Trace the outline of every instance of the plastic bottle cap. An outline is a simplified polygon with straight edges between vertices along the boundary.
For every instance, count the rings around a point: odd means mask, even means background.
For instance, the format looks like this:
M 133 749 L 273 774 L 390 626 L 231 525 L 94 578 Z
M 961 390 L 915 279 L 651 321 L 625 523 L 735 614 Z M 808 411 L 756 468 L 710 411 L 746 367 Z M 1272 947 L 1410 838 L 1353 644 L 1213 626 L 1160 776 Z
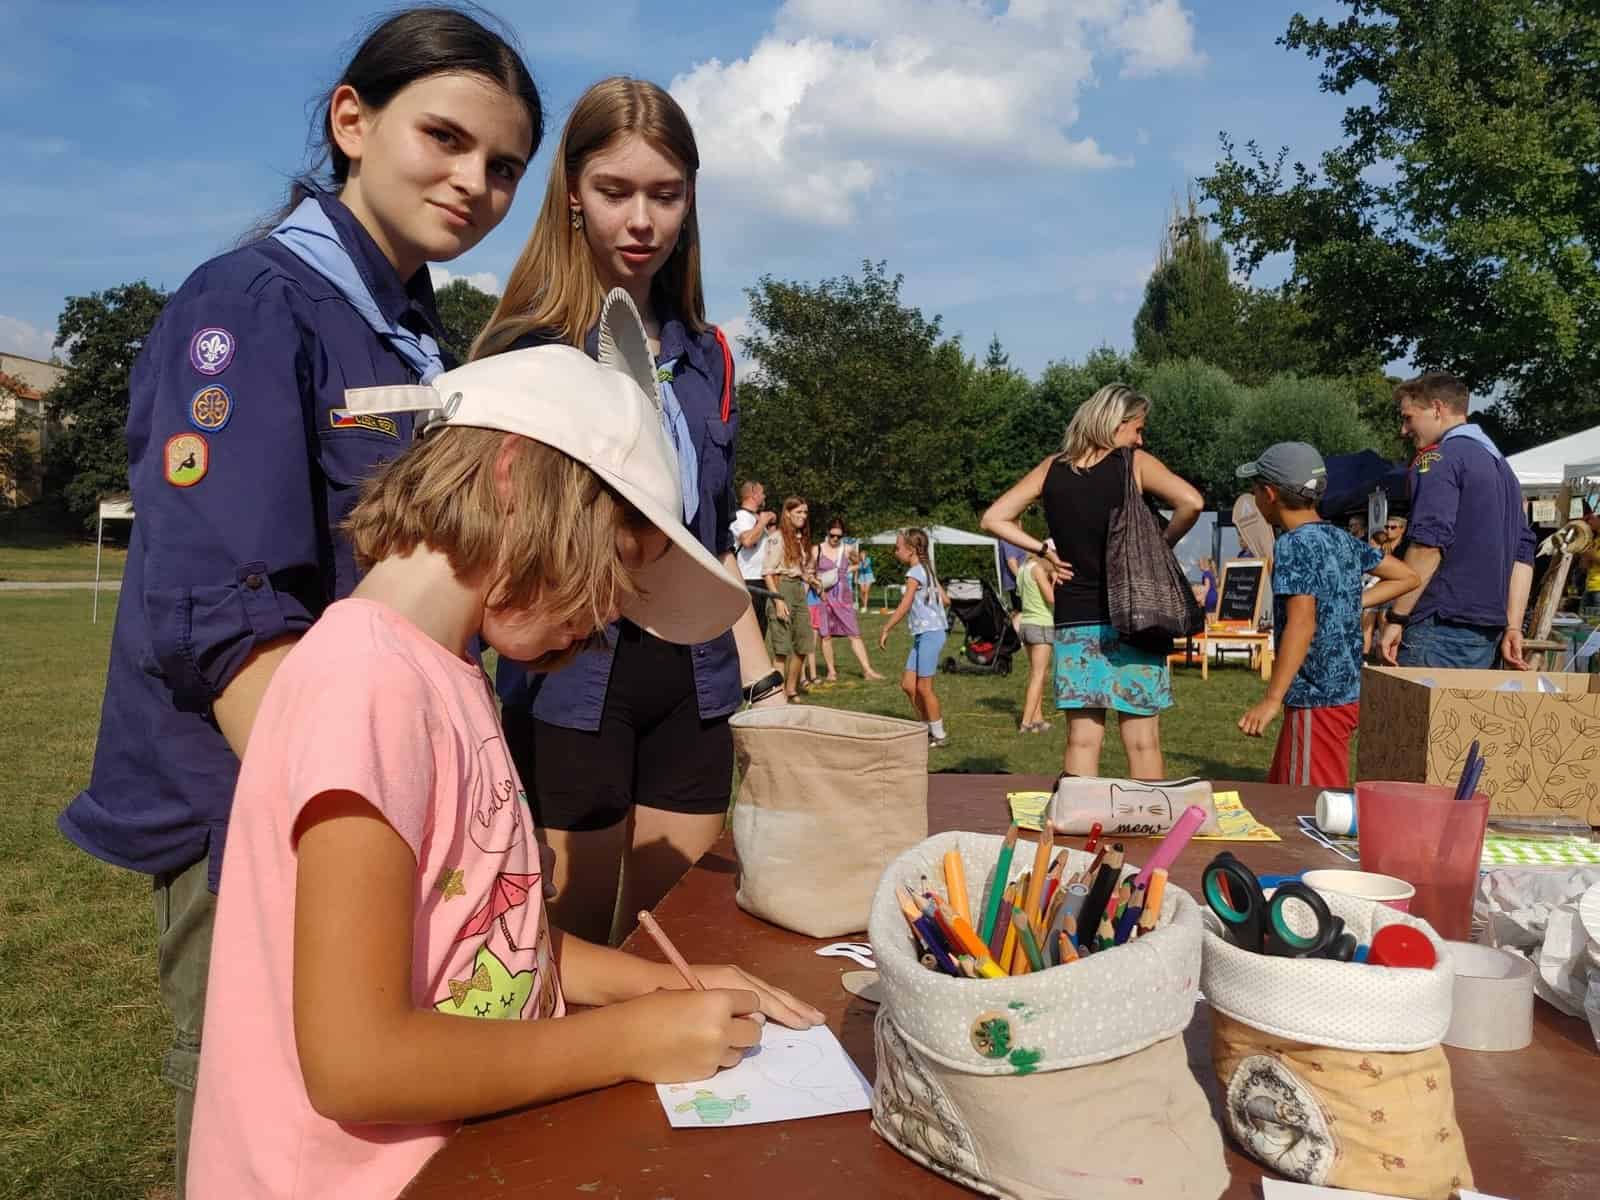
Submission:
M 1367 961 L 1379 966 L 1431 969 L 1437 964 L 1437 953 L 1426 935 L 1414 927 L 1396 922 L 1381 929 L 1373 936 Z

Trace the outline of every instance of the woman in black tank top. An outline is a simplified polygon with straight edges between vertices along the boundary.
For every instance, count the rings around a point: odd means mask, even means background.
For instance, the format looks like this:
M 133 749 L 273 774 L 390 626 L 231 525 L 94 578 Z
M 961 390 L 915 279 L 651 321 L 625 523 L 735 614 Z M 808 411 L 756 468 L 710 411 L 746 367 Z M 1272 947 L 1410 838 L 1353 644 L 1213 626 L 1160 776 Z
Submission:
M 1199 492 L 1141 449 L 1150 400 L 1122 384 L 1112 384 L 1099 390 L 1076 411 L 1066 431 L 1062 451 L 1043 460 L 989 508 L 982 520 L 984 530 L 1026 548 L 1035 541 L 1016 521 L 1029 506 L 1041 498 L 1054 550 L 1045 556 L 1056 570 L 1054 669 L 1057 707 L 1069 713 L 1063 770 L 1074 775 L 1098 775 L 1107 708 L 1115 709 L 1131 778 L 1160 779 L 1164 774 L 1158 714 L 1173 703 L 1165 648 L 1130 643 L 1110 624 L 1105 581 L 1107 537 L 1111 518 L 1124 502 L 1127 470 L 1133 470 L 1140 492 L 1154 495 L 1174 511 L 1164 536 L 1173 545 L 1193 526 L 1205 503 Z

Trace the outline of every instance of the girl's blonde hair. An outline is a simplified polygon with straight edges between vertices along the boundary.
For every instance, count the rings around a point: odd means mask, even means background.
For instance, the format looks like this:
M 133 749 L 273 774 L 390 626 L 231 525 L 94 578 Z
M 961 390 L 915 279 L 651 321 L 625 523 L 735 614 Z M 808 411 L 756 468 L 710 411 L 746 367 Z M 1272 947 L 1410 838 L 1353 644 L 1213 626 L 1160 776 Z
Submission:
M 687 210 L 676 246 L 651 282 L 651 302 L 677 316 L 693 335 L 706 330 L 694 180 L 700 164 L 692 127 L 680 106 L 665 90 L 650 82 L 617 75 L 591 86 L 574 105 L 554 157 L 540 214 L 490 319 L 474 343 L 469 357 L 476 359 L 501 352 L 530 331 L 545 331 L 580 349 L 589 330 L 598 322 L 604 295 L 584 231 L 572 227 L 570 195 L 576 191 L 584 164 L 594 154 L 610 149 L 635 134 L 684 168 L 688 193 Z
M 407 450 L 366 482 L 360 499 L 341 526 L 363 571 L 385 558 L 404 556 L 423 545 L 447 556 L 454 573 L 464 581 L 493 580 L 488 606 L 498 611 L 528 609 L 536 603 L 551 622 L 604 625 L 613 607 L 641 594 L 617 548 L 618 530 L 648 530 L 648 520 L 582 463 L 542 443 L 493 430 L 462 427 L 442 430 Z M 496 486 L 496 465 L 509 438 L 513 444 L 507 459 L 506 487 Z
M 1151 405 L 1148 398 L 1122 383 L 1112 383 L 1101 388 L 1074 413 L 1064 433 L 1061 455 L 1075 471 L 1081 469 L 1081 460 L 1096 452 L 1114 449 L 1116 431 L 1124 423 L 1148 412 Z
M 919 564 L 923 566 L 929 578 L 930 589 L 937 589 L 938 581 L 929 556 L 929 537 L 926 531 L 919 527 L 908 527 L 900 531 L 899 536 L 917 557 Z
M 789 496 L 782 504 L 782 517 L 779 522 L 783 553 L 785 563 L 794 563 L 805 564 L 809 550 L 811 535 L 811 524 L 808 516 L 804 525 L 797 531 L 788 519 L 788 514 L 797 508 L 809 505 L 806 500 L 799 496 Z

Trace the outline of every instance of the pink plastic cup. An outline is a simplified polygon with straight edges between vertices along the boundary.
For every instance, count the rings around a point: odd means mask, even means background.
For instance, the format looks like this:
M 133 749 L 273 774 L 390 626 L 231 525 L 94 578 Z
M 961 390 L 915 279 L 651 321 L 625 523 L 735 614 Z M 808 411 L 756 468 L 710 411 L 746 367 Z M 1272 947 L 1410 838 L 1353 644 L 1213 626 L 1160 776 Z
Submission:
M 1477 884 L 1490 800 L 1481 792 L 1464 801 L 1456 801 L 1451 787 L 1399 782 L 1373 781 L 1356 784 L 1361 870 L 1397 877 L 1413 885 L 1416 892 L 1409 911 L 1429 922 L 1442 939 L 1470 941 L 1473 895 Z

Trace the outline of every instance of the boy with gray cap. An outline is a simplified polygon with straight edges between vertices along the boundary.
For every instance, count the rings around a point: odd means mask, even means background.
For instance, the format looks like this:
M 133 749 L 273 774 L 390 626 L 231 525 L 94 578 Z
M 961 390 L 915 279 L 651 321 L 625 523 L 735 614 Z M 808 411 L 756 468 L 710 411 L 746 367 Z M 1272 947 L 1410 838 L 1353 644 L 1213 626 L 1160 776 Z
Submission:
M 1340 789 L 1348 785 L 1349 740 L 1357 725 L 1362 649 L 1361 610 L 1387 602 L 1418 586 L 1417 574 L 1398 560 L 1322 520 L 1315 507 L 1326 487 L 1326 469 L 1320 453 L 1307 443 L 1289 442 L 1276 444 L 1236 472 L 1250 482 L 1254 502 L 1264 518 L 1279 531 L 1273 554 L 1272 581 L 1277 654 L 1266 696 L 1239 719 L 1239 728 L 1248 736 L 1259 736 L 1281 712 L 1285 717 L 1267 782 Z M 1362 574 L 1373 574 L 1379 582 L 1363 593 Z

